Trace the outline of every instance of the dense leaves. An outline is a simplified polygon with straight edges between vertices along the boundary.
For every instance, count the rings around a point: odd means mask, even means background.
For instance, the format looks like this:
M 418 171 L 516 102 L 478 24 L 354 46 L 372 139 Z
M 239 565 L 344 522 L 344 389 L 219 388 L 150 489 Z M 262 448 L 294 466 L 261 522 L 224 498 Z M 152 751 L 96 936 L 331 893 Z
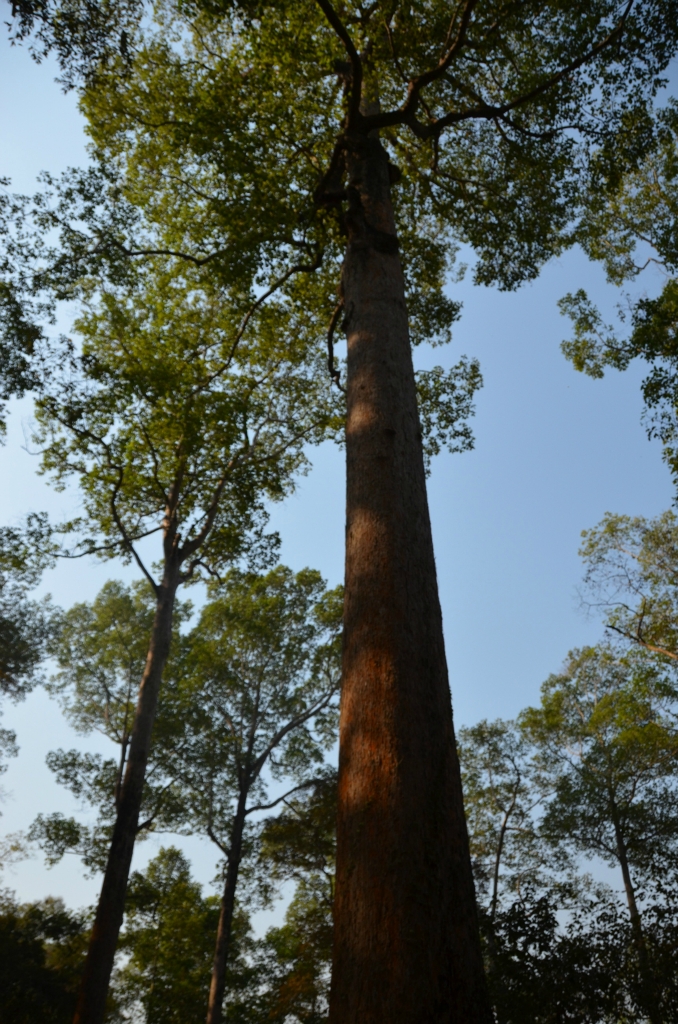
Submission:
M 7 891 L 0 894 L 0 989 L 2 993 L 1 1024 L 28 1024 L 37 1020 L 50 1024 L 67 1024 L 72 1019 L 76 993 L 86 945 L 88 923 L 85 915 L 68 911 L 60 900 L 49 899 L 31 904 L 20 904 Z

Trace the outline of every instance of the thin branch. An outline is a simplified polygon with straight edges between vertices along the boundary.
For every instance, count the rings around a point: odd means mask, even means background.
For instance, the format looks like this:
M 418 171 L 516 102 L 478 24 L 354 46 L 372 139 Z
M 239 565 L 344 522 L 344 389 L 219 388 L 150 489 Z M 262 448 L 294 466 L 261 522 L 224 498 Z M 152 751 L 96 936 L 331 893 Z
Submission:
M 313 705 L 304 712 L 292 719 L 277 731 L 267 746 L 254 763 L 251 773 L 253 777 L 259 773 L 271 753 L 287 734 L 310 719 L 327 705 L 337 691 L 336 684 L 330 691 L 325 694 Z
M 270 296 L 275 292 L 292 276 L 297 273 L 313 273 L 322 265 L 323 252 L 319 249 L 312 263 L 299 263 L 294 265 L 278 278 L 273 283 L 249 308 L 243 317 L 239 326 L 227 357 L 201 384 L 192 391 L 191 396 L 205 389 L 230 366 L 238 346 L 252 317 Z
M 224 253 L 224 250 L 218 250 L 204 257 L 197 257 L 191 254 L 176 250 L 168 249 L 130 249 L 121 242 L 115 239 L 111 239 L 110 244 L 117 248 L 126 256 L 132 258 L 147 256 L 168 256 L 184 260 L 192 263 L 197 266 L 203 266 Z M 88 251 L 88 255 L 96 255 L 100 253 L 105 253 L 107 246 L 102 244 Z
M 76 553 L 67 551 L 60 551 L 57 557 L 67 559 L 77 559 L 101 552 L 110 552 L 119 550 L 122 542 L 116 541 L 99 545 L 89 545 L 86 549 Z M 151 529 L 135 535 L 134 540 L 138 541 L 160 531 L 163 527 L 157 526 Z M 81 545 L 88 542 L 82 541 Z
M 411 81 L 408 93 L 408 97 L 403 108 L 405 114 L 414 113 L 419 100 L 419 94 L 424 88 L 443 75 L 465 43 L 468 29 L 473 11 L 479 0 L 467 0 L 463 10 L 457 34 L 453 43 L 449 43 L 455 18 L 451 24 L 447 41 L 447 51 L 436 67 L 420 75 Z
M 228 474 L 236 460 L 237 456 L 235 456 L 229 462 L 223 474 L 216 487 L 209 507 L 205 515 L 205 522 L 203 527 L 193 540 L 185 542 L 180 551 L 180 556 L 182 561 L 188 558 L 200 548 L 207 538 L 212 528 L 218 509 L 219 504 L 226 482 Z
M 311 787 L 317 785 L 318 779 L 311 779 L 294 787 L 282 796 L 269 803 L 254 805 L 246 810 L 246 814 L 248 815 L 256 811 L 271 809 L 288 798 L 294 793 Z
M 219 848 L 226 858 L 230 858 L 230 849 L 223 844 L 216 836 L 213 831 L 210 824 L 207 827 L 207 832 L 208 836 L 215 845 Z
M 118 480 L 111 495 L 110 505 L 113 518 L 122 536 L 124 545 L 134 558 L 138 566 L 148 581 L 156 597 L 159 597 L 160 590 L 157 584 L 146 568 L 136 549 L 128 536 L 117 510 L 116 499 L 122 485 L 123 475 L 123 471 L 122 467 L 118 467 Z

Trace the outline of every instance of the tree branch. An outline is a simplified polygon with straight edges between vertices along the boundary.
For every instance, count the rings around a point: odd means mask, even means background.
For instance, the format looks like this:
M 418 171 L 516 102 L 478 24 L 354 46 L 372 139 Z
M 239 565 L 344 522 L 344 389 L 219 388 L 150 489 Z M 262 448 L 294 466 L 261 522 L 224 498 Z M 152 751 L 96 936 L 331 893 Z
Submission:
M 252 777 L 258 775 L 270 754 L 288 733 L 306 722 L 326 706 L 337 691 L 339 685 L 334 685 L 331 690 L 327 692 L 313 705 L 304 712 L 291 720 L 277 731 L 267 746 L 254 763 L 251 773 Z
M 643 639 L 640 633 L 634 634 L 608 623 L 606 628 L 614 631 L 625 638 L 639 645 L 652 652 L 666 656 L 674 660 L 678 660 L 678 653 L 672 651 L 658 645 L 655 645 Z
M 254 805 L 246 810 L 247 815 L 256 811 L 271 809 L 288 798 L 294 793 L 311 787 L 316 785 L 319 780 L 314 778 L 298 785 L 294 787 L 282 796 L 271 802 L 266 804 L 260 804 Z
M 297 273 L 311 273 L 317 270 L 322 265 L 323 252 L 319 249 L 312 263 L 299 263 L 294 265 L 278 278 L 273 283 L 250 307 L 243 317 L 235 336 L 233 343 L 226 359 L 207 378 L 200 386 L 195 388 L 191 394 L 195 394 L 207 387 L 229 367 L 250 320 L 254 314 L 274 292 L 278 290 L 290 277 Z
M 225 250 L 218 250 L 204 257 L 196 257 L 191 254 L 176 250 L 168 249 L 130 249 L 121 242 L 115 239 L 111 239 L 111 244 L 118 249 L 126 256 L 132 258 L 147 256 L 168 256 L 184 260 L 192 263 L 197 266 L 203 266 L 222 254 Z M 88 251 L 88 255 L 95 255 L 106 252 L 106 246 L 102 244 Z
M 208 836 L 215 845 L 219 848 L 227 859 L 230 855 L 230 848 L 227 847 L 216 837 L 210 824 L 207 827 L 207 832 Z
M 122 536 L 124 545 L 134 558 L 138 566 L 150 584 L 156 597 L 159 597 L 160 591 L 157 584 L 146 568 L 136 549 L 128 536 L 117 510 L 116 499 L 122 484 L 123 476 L 123 471 L 122 467 L 118 467 L 118 480 L 111 495 L 110 505 L 112 515 L 118 529 Z
M 347 390 L 340 384 L 340 371 L 335 368 L 334 361 L 334 346 L 333 342 L 334 332 L 344 305 L 342 298 L 337 305 L 333 313 L 328 330 L 327 342 L 328 352 L 328 361 L 327 361 L 329 373 L 333 383 L 345 394 Z
M 584 54 L 574 60 L 533 89 L 500 106 L 496 106 L 482 102 L 476 106 L 449 113 L 437 119 L 431 124 L 422 124 L 415 117 L 419 91 L 442 75 L 446 71 L 453 54 L 463 43 L 463 37 L 458 36 L 445 59 L 436 68 L 424 73 L 411 83 L 405 103 L 398 110 L 362 117 L 361 127 L 367 131 L 405 124 L 421 139 L 428 139 L 440 134 L 446 128 L 469 119 L 492 119 L 500 117 L 548 91 L 569 75 L 593 59 L 621 36 L 627 19 L 635 0 L 629 0 L 618 25 L 606 36 Z M 474 3 L 470 0 L 466 6 L 469 19 Z
M 349 57 L 352 70 L 352 78 L 347 119 L 347 126 L 348 130 L 356 126 L 357 122 L 362 119 L 360 112 L 360 106 L 362 87 L 362 63 L 359 55 L 346 28 L 340 19 L 329 0 L 316 0 L 327 20 L 343 44 Z

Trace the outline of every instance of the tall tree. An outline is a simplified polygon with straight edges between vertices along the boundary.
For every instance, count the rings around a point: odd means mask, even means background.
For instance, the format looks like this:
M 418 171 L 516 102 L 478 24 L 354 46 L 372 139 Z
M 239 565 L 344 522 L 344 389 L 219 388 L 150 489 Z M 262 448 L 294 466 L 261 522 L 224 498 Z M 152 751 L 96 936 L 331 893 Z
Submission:
M 174 668 L 176 683 L 167 689 L 155 754 L 159 767 L 180 792 L 177 826 L 211 838 L 224 857 L 223 885 L 207 1012 L 207 1024 L 221 1024 L 239 874 L 252 844 L 248 824 L 255 813 L 281 804 L 293 793 L 312 784 L 322 768 L 323 750 L 335 743 L 336 733 L 342 594 L 326 590 L 319 573 L 306 569 L 296 575 L 281 565 L 262 577 L 232 572 L 205 607 L 196 626 L 186 641 L 184 656 Z M 269 797 L 270 780 L 284 790 L 280 795 Z
M 488 1022 L 469 854 L 453 728 L 428 510 L 407 309 L 410 297 L 414 326 L 429 337 L 448 327 L 453 311 L 439 300 L 453 236 L 469 241 L 479 253 L 477 279 L 513 288 L 562 246 L 576 206 L 578 174 L 590 138 L 600 141 L 625 106 L 643 106 L 675 50 L 678 19 L 672 0 L 562 2 L 360 3 L 206 1 L 164 5 L 154 26 L 140 3 L 123 31 L 116 11 L 109 34 L 105 18 L 84 3 L 16 3 L 20 34 L 38 26 L 41 46 L 56 46 L 70 73 L 84 73 L 83 107 L 101 157 L 124 168 L 131 190 L 159 197 L 151 204 L 156 221 L 172 217 L 177 258 L 209 260 L 213 271 L 238 249 L 263 282 L 289 280 L 290 302 L 315 292 L 307 308 L 328 318 L 328 362 L 336 379 L 331 339 L 339 322 L 347 334 L 347 525 L 345 635 L 341 735 L 335 950 L 330 1019 L 338 1022 Z M 188 216 L 195 169 L 205 171 L 211 187 L 199 191 L 199 217 Z M 137 255 L 153 247 L 112 234 L 101 244 Z M 305 266 L 319 265 L 295 292 L 299 253 L 316 255 Z M 64 34 L 65 13 L 76 31 Z
M 182 585 L 221 573 L 246 554 L 252 562 L 270 557 L 275 538 L 264 538 L 265 500 L 283 497 L 304 464 L 303 445 L 323 437 L 334 414 L 324 380 L 316 378 L 303 335 L 291 341 L 261 328 L 257 337 L 234 352 L 234 311 L 219 286 L 207 293 L 190 273 L 172 274 L 160 261 L 94 296 L 77 324 L 82 348 L 44 345 L 40 370 L 43 382 L 36 412 L 43 467 L 60 485 L 75 477 L 83 495 L 84 515 L 63 527 L 77 538 L 70 555 L 93 554 L 134 560 L 153 591 L 154 609 L 104 875 L 76 1017 L 79 1023 L 101 1021 L 124 907 L 124 896 L 139 819 L 159 691 L 170 648 L 177 591 Z M 139 545 L 158 534 L 160 561 L 156 577 Z
M 561 675 L 550 677 L 543 685 L 541 706 L 524 710 L 519 721 L 537 747 L 544 782 L 553 792 L 542 825 L 543 834 L 584 854 L 598 856 L 621 872 L 641 981 L 642 1009 L 653 1024 L 663 1021 L 658 987 L 653 977 L 638 892 L 643 881 L 675 864 L 678 834 L 678 792 L 675 779 L 678 742 L 675 711 L 678 691 L 672 674 L 637 650 L 621 658 L 612 648 L 601 647 L 572 652 Z
M 308 569 L 296 574 L 281 565 L 262 576 L 233 571 L 216 587 L 193 629 L 181 636 L 177 631 L 189 608 L 176 606 L 174 648 L 167 666 L 146 769 L 137 834 L 140 839 L 155 830 L 205 836 L 216 845 L 224 859 L 223 891 L 213 935 L 212 977 L 207 1015 L 209 1024 L 221 1022 L 239 877 L 244 866 L 252 869 L 256 844 L 251 815 L 281 804 L 293 793 L 314 783 L 322 770 L 323 750 L 335 743 L 342 601 L 340 591 L 327 591 L 319 574 Z M 64 614 L 56 652 L 60 670 L 49 684 L 78 732 L 101 731 L 119 747 L 116 760 L 74 750 L 50 752 L 47 763 L 60 783 L 98 810 L 98 820 L 91 827 L 59 814 L 39 815 L 29 833 L 53 864 L 68 852 L 77 853 L 91 870 L 103 869 L 118 808 L 129 746 L 139 674 L 143 667 L 154 610 L 150 589 L 141 582 L 130 588 L 108 582 L 92 604 L 78 604 Z M 283 793 L 270 798 L 267 791 L 272 781 Z

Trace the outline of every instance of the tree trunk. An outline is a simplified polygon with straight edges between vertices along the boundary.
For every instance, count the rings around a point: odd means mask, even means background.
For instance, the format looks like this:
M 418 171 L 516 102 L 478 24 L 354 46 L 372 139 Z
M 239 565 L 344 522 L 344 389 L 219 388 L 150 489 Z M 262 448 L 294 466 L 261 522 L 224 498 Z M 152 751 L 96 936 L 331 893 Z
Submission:
M 346 599 L 340 742 L 338 833 L 334 960 L 330 1004 L 330 1024 L 489 1024 L 492 1018 L 486 989 L 446 665 L 402 274 L 390 196 L 388 157 L 376 137 L 350 141 L 348 237 L 342 284 L 348 349 Z
M 89 945 L 73 1024 L 102 1024 L 105 1016 L 107 994 L 119 933 L 123 920 L 125 897 L 139 817 L 147 762 L 151 745 L 151 737 L 160 685 L 170 646 L 174 603 L 178 582 L 176 575 L 172 578 L 165 577 L 160 587 L 145 669 L 140 684 L 129 748 L 129 756 L 119 796 L 117 811 L 103 882 Z
M 238 805 L 230 840 L 227 873 L 220 908 L 220 912 L 210 988 L 206 1024 L 221 1024 L 226 981 L 226 973 L 238 876 L 242 855 L 242 840 L 245 820 L 246 794 L 241 795 Z
M 631 877 L 625 841 L 622 834 L 619 817 L 612 797 L 612 813 L 617 849 L 617 855 L 621 870 L 630 917 L 634 943 L 638 957 L 639 972 L 641 977 L 644 1004 L 643 1008 L 652 1024 L 662 1024 L 661 1015 L 658 1008 L 656 996 L 640 914 L 636 900 L 634 887 Z

